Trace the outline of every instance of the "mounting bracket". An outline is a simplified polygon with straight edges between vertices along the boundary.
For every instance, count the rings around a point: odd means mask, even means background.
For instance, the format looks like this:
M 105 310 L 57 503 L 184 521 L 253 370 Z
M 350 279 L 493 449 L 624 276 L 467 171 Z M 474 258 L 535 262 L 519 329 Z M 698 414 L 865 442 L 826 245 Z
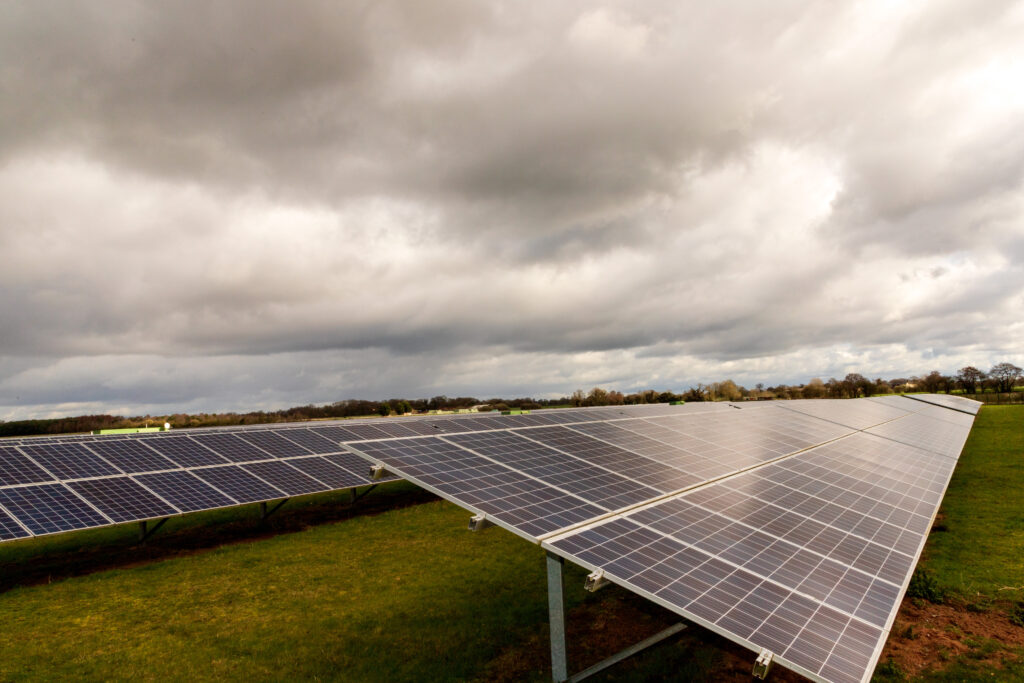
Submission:
M 602 569 L 598 569 L 587 576 L 585 582 L 584 588 L 589 592 L 595 592 L 610 584 L 610 581 L 604 577 L 604 572 Z
M 470 518 L 468 529 L 471 531 L 480 531 L 490 526 L 493 526 L 493 522 L 488 519 L 485 514 L 481 513 Z
M 381 464 L 376 464 L 371 467 L 370 472 L 370 478 L 375 481 L 379 480 L 383 478 L 389 474 L 386 469 L 385 465 Z
M 766 648 L 763 648 L 755 661 L 752 673 L 752 677 L 763 680 L 767 677 L 773 658 L 773 653 Z

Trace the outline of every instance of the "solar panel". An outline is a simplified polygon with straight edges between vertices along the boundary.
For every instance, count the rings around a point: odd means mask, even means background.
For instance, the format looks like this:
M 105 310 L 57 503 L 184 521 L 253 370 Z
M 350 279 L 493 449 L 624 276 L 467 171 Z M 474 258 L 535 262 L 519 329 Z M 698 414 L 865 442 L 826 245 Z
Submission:
M 90 442 L 87 446 L 88 449 L 101 455 L 106 460 L 127 473 L 139 473 L 175 469 L 179 466 L 167 458 L 146 447 L 141 441 L 135 440 L 121 439 L 119 440 L 98 440 Z
M 191 512 L 237 505 L 238 501 L 228 497 L 188 471 L 170 471 L 159 473 L 136 475 L 134 479 L 183 512 Z
M 107 525 L 111 522 L 61 484 L 44 484 L 0 489 L 0 505 L 34 535 L 40 535 Z
M 363 485 L 367 482 L 365 477 L 353 473 L 333 463 L 325 457 L 314 456 L 310 457 L 292 459 L 287 461 L 289 465 L 322 482 L 332 489 L 351 488 Z
M 225 464 L 230 461 L 186 436 L 171 436 L 173 437 L 152 438 L 145 441 L 146 446 L 162 454 L 181 467 L 199 467 L 213 465 Z
M 26 445 L 20 446 L 21 451 L 29 456 L 58 479 L 66 480 L 122 474 L 119 470 L 102 458 L 78 443 Z
M 12 447 L 0 447 L 0 486 L 52 481 L 53 477 Z
M 273 461 L 244 465 L 240 466 L 245 470 L 256 475 L 291 496 L 295 496 L 329 490 L 330 487 L 294 468 L 282 461 Z
M 0 508 L 0 540 L 11 540 L 28 537 L 30 536 L 29 532 L 24 529 L 16 520 Z
M 241 503 L 252 502 L 262 502 L 289 496 L 286 493 L 272 486 L 262 479 L 242 469 L 238 466 L 232 465 L 199 469 L 192 471 L 196 476 L 220 491 Z
M 414 476 L 418 484 L 455 500 L 474 511 L 494 516 L 495 521 L 516 533 L 531 538 L 592 518 L 606 510 L 464 449 L 435 437 L 422 437 L 413 439 L 361 443 L 359 450 L 374 461 L 400 471 L 401 476 Z
M 324 454 L 338 451 L 340 447 L 339 443 L 326 438 L 322 436 L 310 429 L 301 428 L 297 429 L 280 430 L 279 434 L 285 438 L 302 446 L 310 453 L 315 454 Z
M 819 681 L 862 681 L 871 674 L 970 427 L 971 416 L 903 399 L 880 401 L 810 401 L 680 413 L 593 411 L 605 421 L 571 421 L 564 426 L 446 434 L 442 437 L 353 443 L 350 449 L 461 505 L 542 544 L 548 550 L 588 568 L 755 651 L 768 647 L 782 664 Z M 520 510 L 481 504 L 499 500 L 547 502 L 568 494 L 594 508 L 574 517 L 558 513 L 533 516 L 523 525 Z M 596 496 L 607 472 L 616 486 L 628 482 L 645 486 L 622 498 Z
M 260 448 L 267 453 L 280 458 L 310 455 L 312 451 L 276 432 L 267 430 L 252 430 L 254 431 L 237 433 L 235 436 Z
M 905 397 L 907 398 L 940 406 L 958 411 L 964 412 L 971 415 L 976 415 L 982 405 L 980 402 L 954 395 L 926 394 L 912 394 Z
M 136 521 L 169 516 L 180 512 L 128 477 L 124 476 L 71 482 L 68 486 L 113 521 L 118 522 Z
M 249 462 L 269 459 L 273 457 L 270 453 L 244 440 L 233 434 L 221 433 L 203 433 L 190 436 L 190 438 L 232 462 Z

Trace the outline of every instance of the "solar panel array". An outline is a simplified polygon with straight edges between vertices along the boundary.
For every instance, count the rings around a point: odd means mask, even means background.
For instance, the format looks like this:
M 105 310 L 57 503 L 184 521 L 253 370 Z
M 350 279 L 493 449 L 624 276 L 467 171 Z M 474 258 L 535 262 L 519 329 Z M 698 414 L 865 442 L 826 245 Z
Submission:
M 732 405 L 637 408 L 628 411 L 580 412 L 560 425 L 493 423 L 491 430 L 346 443 L 350 450 L 578 564 L 604 573 L 605 577 L 751 649 L 768 648 L 781 664 L 815 680 L 843 682 L 867 681 L 875 665 L 973 421 L 971 410 L 950 410 L 942 401 L 891 397 L 873 399 L 796 401 Z
M 262 425 L 169 432 L 110 435 L 69 435 L 8 439 L 0 441 L 0 542 L 128 522 L 146 521 L 174 515 L 368 485 L 398 479 L 394 476 L 372 481 L 368 476 L 365 461 L 343 448 L 340 443 L 421 435 L 456 434 L 523 425 L 548 425 L 621 417 L 632 408 L 619 408 L 557 411 L 513 416 L 431 416 L 403 419 Z M 667 406 L 648 406 L 645 412 L 652 414 L 668 410 Z

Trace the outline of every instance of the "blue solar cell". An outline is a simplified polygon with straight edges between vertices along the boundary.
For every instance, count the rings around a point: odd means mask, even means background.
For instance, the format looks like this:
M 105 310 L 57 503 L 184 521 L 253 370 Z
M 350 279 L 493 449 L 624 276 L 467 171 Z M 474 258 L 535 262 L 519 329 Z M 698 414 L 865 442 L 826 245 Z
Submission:
M 163 498 L 183 512 L 189 512 L 236 505 L 237 501 L 226 496 L 188 471 L 173 471 L 150 474 L 135 475 L 134 479 Z
M 53 476 L 43 470 L 25 456 L 12 447 L 0 447 L 0 486 L 53 481 Z
M 108 478 L 78 481 L 69 483 L 69 487 L 115 522 L 126 522 L 176 515 L 179 511 L 169 505 L 128 477 Z
M 0 489 L 0 504 L 15 518 L 35 535 L 40 535 L 107 525 L 111 522 L 61 484 L 42 484 L 14 488 Z

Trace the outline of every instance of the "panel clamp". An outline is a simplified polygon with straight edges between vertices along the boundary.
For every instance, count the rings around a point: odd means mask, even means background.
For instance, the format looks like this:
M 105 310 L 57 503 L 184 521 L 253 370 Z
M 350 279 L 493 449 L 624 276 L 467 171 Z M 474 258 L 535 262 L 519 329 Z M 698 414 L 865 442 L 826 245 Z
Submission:
M 604 577 L 604 572 L 602 569 L 598 569 L 586 577 L 584 588 L 589 592 L 595 592 L 604 587 L 610 584 L 610 581 Z
M 470 518 L 468 529 L 471 531 L 480 531 L 490 526 L 493 526 L 493 522 L 488 519 L 485 514 L 481 513 Z
M 773 658 L 773 653 L 766 648 L 762 648 L 760 653 L 755 661 L 752 672 L 752 676 L 757 679 L 764 680 L 768 674 Z
M 381 479 L 389 475 L 384 464 L 377 464 L 370 467 L 370 479 L 376 481 Z

